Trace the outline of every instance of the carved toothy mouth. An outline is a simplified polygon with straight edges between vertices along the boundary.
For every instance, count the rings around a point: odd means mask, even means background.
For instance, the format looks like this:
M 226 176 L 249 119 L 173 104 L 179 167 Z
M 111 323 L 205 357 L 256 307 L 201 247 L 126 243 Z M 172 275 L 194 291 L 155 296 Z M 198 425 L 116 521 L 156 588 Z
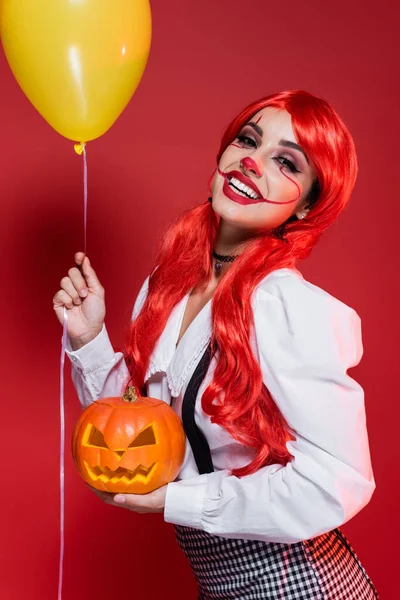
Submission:
M 153 470 L 156 464 L 155 462 L 148 468 L 147 468 L 140 464 L 136 469 L 130 470 L 120 467 L 113 471 L 106 467 L 99 467 L 101 466 L 91 467 L 85 460 L 84 462 L 85 468 L 93 481 L 101 481 L 104 483 L 116 483 L 121 481 L 125 483 L 130 483 L 135 479 L 147 479 Z

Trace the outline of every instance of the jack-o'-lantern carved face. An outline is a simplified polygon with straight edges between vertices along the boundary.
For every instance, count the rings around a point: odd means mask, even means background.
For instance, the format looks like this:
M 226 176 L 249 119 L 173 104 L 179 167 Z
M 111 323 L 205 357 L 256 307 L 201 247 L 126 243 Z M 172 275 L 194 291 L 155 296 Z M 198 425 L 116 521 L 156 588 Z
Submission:
M 123 398 L 103 398 L 90 405 L 82 414 L 75 428 L 72 441 L 72 450 L 76 466 L 84 480 L 95 489 L 117 493 L 147 493 L 175 479 L 178 474 L 183 461 L 185 449 L 185 435 L 179 417 L 165 402 L 156 399 L 137 397 L 135 401 L 126 401 L 127 394 Z

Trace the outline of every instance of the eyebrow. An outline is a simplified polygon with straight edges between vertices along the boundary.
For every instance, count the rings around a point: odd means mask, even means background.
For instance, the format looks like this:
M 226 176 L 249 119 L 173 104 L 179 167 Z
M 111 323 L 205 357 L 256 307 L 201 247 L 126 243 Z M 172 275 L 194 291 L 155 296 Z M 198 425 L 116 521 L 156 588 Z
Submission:
M 301 152 L 305 158 L 308 164 L 309 164 L 309 160 L 303 149 L 296 143 L 288 140 L 282 139 L 277 143 L 282 146 L 294 149 Z M 257 123 L 253 122 L 248 122 L 247 124 L 255 130 L 257 134 L 261 137 L 263 136 L 263 131 L 262 129 Z

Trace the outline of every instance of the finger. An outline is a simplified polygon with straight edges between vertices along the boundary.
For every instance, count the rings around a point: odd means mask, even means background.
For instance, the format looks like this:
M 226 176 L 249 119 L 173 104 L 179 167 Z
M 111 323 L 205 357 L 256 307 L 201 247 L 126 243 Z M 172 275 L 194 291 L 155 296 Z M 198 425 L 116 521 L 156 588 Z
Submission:
M 129 509 L 141 512 L 142 508 L 144 511 L 152 509 L 150 500 L 149 502 L 149 498 L 144 498 L 140 495 L 130 494 L 116 494 L 113 499 L 114 503 Z
M 53 298 L 53 308 L 56 309 L 60 308 L 65 306 L 67 309 L 71 309 L 75 306 L 70 295 L 66 292 L 63 290 L 59 290 Z
M 95 271 L 91 266 L 89 258 L 82 253 L 78 253 L 75 255 L 75 259 L 82 272 L 83 276 L 86 281 L 87 286 L 94 292 L 100 292 L 104 293 L 104 289 L 99 280 Z
M 75 305 L 80 305 L 82 302 L 77 291 L 70 278 L 71 277 L 65 277 L 61 280 L 60 284 L 62 289 L 70 296 L 72 300 Z
M 96 495 L 105 502 L 108 503 L 113 503 L 113 493 L 98 490 L 94 488 L 88 484 L 86 484 L 89 489 Z
M 77 267 L 73 267 L 68 271 L 68 275 L 77 293 L 77 295 L 83 298 L 87 296 L 88 291 L 87 290 L 87 285 L 85 280 L 82 274 L 80 269 Z
M 82 262 L 85 257 L 86 256 L 84 252 L 77 252 L 76 254 L 75 252 L 74 258 L 77 265 L 79 267 L 81 266 Z
M 128 503 L 131 507 L 132 503 L 129 504 L 129 499 L 127 495 L 122 494 L 118 494 L 113 497 L 114 502 L 120 505 L 124 505 L 128 506 Z

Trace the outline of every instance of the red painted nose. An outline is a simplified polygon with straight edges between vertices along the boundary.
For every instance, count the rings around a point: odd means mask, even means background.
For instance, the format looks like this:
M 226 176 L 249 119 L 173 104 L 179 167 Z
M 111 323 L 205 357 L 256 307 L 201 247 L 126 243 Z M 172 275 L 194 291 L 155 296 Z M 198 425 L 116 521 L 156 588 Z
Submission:
M 240 162 L 240 163 L 247 171 L 251 171 L 255 173 L 256 175 L 261 176 L 262 172 L 257 164 L 253 159 L 249 157 L 244 157 Z

